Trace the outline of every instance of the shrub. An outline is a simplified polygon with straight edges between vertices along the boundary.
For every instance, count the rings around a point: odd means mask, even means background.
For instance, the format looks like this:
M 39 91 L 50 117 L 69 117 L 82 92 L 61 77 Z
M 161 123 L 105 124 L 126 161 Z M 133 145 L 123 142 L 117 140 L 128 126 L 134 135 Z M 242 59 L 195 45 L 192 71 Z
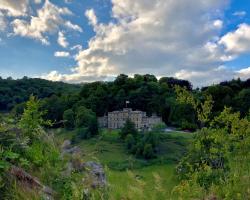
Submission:
M 150 159 L 154 157 L 154 153 L 153 149 L 152 144 L 145 144 L 143 152 L 143 157 L 146 159 Z
M 128 134 L 126 137 L 125 141 L 127 146 L 127 149 L 130 150 L 133 148 L 136 143 L 136 141 L 132 134 Z
M 120 133 L 120 137 L 123 139 L 125 139 L 127 135 L 131 134 L 133 137 L 137 137 L 138 133 L 137 128 L 136 130 L 135 125 L 131 120 L 127 119 L 129 120 L 126 120 L 126 122 Z

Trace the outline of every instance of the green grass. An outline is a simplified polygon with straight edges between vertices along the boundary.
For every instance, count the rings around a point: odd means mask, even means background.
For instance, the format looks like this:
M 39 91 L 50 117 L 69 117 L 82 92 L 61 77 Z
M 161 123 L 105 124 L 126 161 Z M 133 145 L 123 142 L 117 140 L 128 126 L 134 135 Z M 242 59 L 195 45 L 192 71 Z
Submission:
M 96 160 L 106 166 L 107 177 L 110 185 L 110 192 L 112 199 L 130 199 L 128 195 L 133 195 L 133 199 L 137 199 L 134 197 L 138 195 L 138 199 L 165 199 L 170 196 L 171 191 L 177 183 L 175 172 L 175 166 L 185 153 L 188 145 L 192 140 L 194 134 L 174 132 L 172 133 L 162 133 L 160 136 L 161 145 L 160 143 L 158 158 L 150 161 L 141 160 L 136 158 L 132 155 L 127 153 L 124 143 L 120 140 L 118 131 L 114 131 L 102 130 L 100 137 L 79 141 L 78 147 L 79 145 L 84 153 L 83 161 Z M 57 134 L 61 139 L 65 138 L 70 139 L 72 133 L 60 130 Z M 162 189 L 158 189 L 157 185 L 162 185 Z M 139 193 L 143 190 L 143 194 Z
M 118 171 L 110 170 L 108 173 L 108 177 L 110 184 L 110 192 L 113 199 L 125 199 L 129 196 L 134 197 L 131 199 L 144 199 L 146 196 L 146 199 L 166 199 L 166 197 L 171 195 L 171 191 L 173 187 L 177 184 L 177 180 L 175 179 L 174 172 L 174 165 L 153 165 L 148 167 L 144 167 L 140 169 L 128 171 Z M 157 182 L 160 181 L 163 188 L 162 192 L 157 190 Z M 140 191 L 136 192 L 136 191 L 139 187 L 144 192 L 140 197 Z M 159 195 L 159 191 L 161 194 Z

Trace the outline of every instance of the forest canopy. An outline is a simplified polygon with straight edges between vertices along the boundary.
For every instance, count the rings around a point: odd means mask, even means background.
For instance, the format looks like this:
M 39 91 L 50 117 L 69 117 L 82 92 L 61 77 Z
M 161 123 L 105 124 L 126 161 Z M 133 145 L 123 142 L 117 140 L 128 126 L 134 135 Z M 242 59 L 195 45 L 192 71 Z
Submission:
M 70 84 L 59 82 L 53 82 L 41 79 L 34 79 L 25 77 L 21 79 L 15 80 L 10 78 L 4 79 L 0 79 L 0 111 L 11 111 L 16 116 L 22 114 L 24 106 L 23 102 L 27 101 L 30 95 L 36 96 L 41 99 L 42 109 L 47 110 L 46 119 L 58 122 L 62 121 L 64 117 L 69 113 L 69 109 L 77 115 L 76 110 L 81 106 L 94 112 L 97 117 L 105 115 L 108 112 L 121 109 L 125 106 L 126 101 L 130 102 L 129 107 L 135 110 L 141 110 L 146 112 L 149 116 L 155 113 L 161 117 L 165 123 L 185 129 L 193 130 L 197 128 L 197 116 L 191 106 L 186 103 L 180 103 L 176 101 L 175 87 L 178 86 L 185 88 L 199 98 L 200 101 L 204 101 L 205 96 L 210 95 L 214 103 L 212 111 L 212 115 L 217 115 L 225 108 L 223 106 L 232 107 L 233 111 L 239 111 L 243 117 L 247 115 L 250 104 L 250 79 L 243 81 L 239 79 L 224 82 L 206 87 L 194 89 L 191 83 L 186 80 L 181 80 L 171 77 L 163 77 L 158 80 L 155 76 L 150 74 L 142 75 L 137 74 L 132 77 L 122 74 L 116 77 L 114 81 L 106 82 L 97 82 L 77 84 Z

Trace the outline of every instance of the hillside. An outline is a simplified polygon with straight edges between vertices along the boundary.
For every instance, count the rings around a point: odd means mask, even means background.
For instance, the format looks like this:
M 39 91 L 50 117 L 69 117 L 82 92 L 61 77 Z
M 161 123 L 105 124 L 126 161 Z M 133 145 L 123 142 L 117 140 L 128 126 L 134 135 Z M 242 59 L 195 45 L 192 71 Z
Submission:
M 187 82 L 165 78 L 158 81 L 153 75 L 136 75 L 133 79 L 121 74 L 114 82 L 98 82 L 85 84 L 80 87 L 66 84 L 55 88 L 55 94 L 42 98 L 31 95 L 27 102 L 15 105 L 11 111 L 0 114 L 0 192 L 2 199 L 39 199 L 43 198 L 69 200 L 88 199 L 92 200 L 129 199 L 147 200 L 172 199 L 247 199 L 249 195 L 250 132 L 249 91 L 248 81 L 234 80 L 198 90 L 186 87 Z M 127 118 L 123 128 L 117 130 L 101 129 L 98 125 L 97 117 L 110 110 L 122 108 L 126 99 L 130 100 L 132 108 L 144 110 L 148 114 L 157 113 L 163 117 L 164 122 L 176 126 L 176 132 L 167 132 L 165 123 L 157 124 L 149 130 L 137 130 L 134 122 Z M 64 88 L 66 92 L 56 93 Z
M 58 82 L 54 82 L 42 79 L 36 78 L 31 78 L 25 77 L 21 79 L 15 80 L 11 78 L 3 79 L 0 76 L 0 111 L 9 111 L 16 105 L 27 101 L 28 100 L 30 95 L 32 94 L 38 97 L 39 98 L 43 98 L 50 97 L 53 95 L 60 95 L 64 93 L 69 93 L 67 94 L 78 92 L 80 88 L 80 85 L 66 84 L 68 83 Z

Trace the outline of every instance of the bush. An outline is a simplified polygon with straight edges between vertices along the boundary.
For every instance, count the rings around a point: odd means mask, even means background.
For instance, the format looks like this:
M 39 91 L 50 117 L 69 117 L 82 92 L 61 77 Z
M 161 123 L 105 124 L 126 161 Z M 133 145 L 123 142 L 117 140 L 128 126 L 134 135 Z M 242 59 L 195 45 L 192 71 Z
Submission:
M 197 125 L 193 123 L 191 123 L 187 121 L 183 120 L 185 121 L 182 121 L 181 125 L 181 129 L 183 130 L 187 130 L 194 131 L 197 129 Z
M 137 129 L 135 128 L 135 124 L 130 120 L 128 119 L 125 124 L 120 133 L 120 137 L 123 139 L 125 139 L 127 135 L 131 134 L 133 137 L 137 137 L 138 133 Z
M 125 141 L 127 146 L 127 149 L 130 150 L 133 148 L 136 143 L 136 141 L 132 134 L 128 134 L 126 137 Z
M 150 159 L 154 157 L 154 153 L 153 149 L 152 144 L 145 144 L 143 152 L 143 157 L 146 159 Z

